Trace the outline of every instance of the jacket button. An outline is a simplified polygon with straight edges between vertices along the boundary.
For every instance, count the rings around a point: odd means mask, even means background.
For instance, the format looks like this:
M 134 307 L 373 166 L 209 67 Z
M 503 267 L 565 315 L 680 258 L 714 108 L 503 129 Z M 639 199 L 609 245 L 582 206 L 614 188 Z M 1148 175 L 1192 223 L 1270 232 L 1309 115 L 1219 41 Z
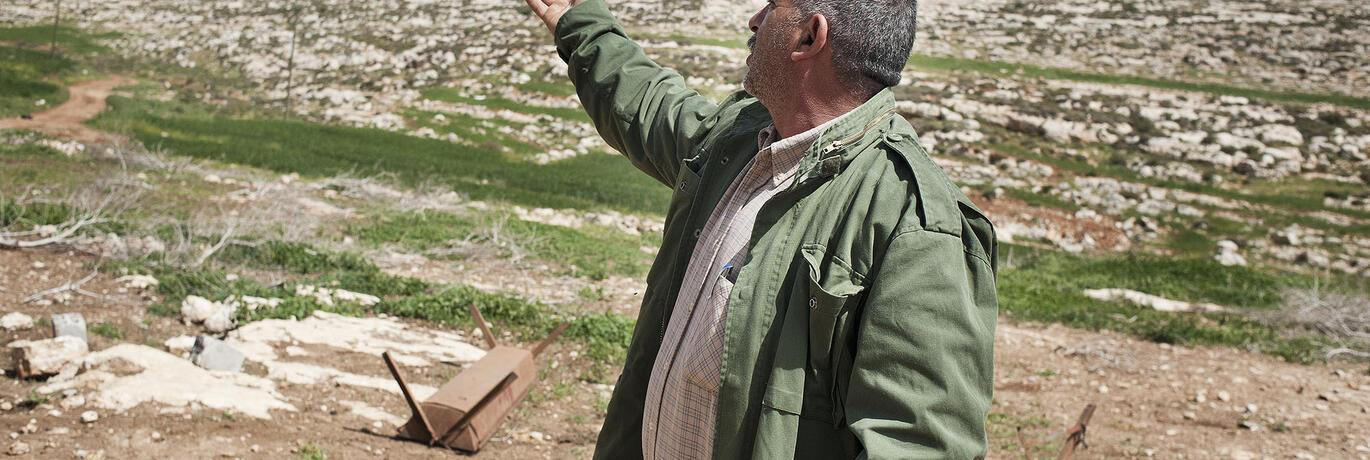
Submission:
M 702 233 L 702 230 L 700 229 L 696 229 L 693 231 L 693 235 L 696 239 L 700 237 Z
M 725 165 L 729 162 L 729 158 L 728 157 L 724 157 L 720 159 L 720 164 Z
M 688 181 L 682 181 L 679 187 L 679 191 L 684 191 L 688 189 Z
M 811 297 L 809 300 L 809 305 L 810 309 L 816 309 L 817 303 L 816 298 Z

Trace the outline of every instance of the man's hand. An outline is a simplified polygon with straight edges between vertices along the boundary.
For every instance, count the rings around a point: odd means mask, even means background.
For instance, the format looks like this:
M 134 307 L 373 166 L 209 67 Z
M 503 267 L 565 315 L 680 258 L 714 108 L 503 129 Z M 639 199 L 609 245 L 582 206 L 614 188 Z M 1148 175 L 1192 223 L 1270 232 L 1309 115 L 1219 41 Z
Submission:
M 573 6 L 579 3 L 582 0 L 524 0 L 532 10 L 544 23 L 550 32 L 555 34 L 555 30 L 558 23 L 563 14 Z

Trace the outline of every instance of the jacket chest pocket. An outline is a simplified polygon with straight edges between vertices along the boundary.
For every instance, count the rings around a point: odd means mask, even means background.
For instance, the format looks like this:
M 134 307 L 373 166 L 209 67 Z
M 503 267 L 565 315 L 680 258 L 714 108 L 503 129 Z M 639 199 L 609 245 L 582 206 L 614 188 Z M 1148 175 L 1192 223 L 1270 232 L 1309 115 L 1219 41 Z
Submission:
M 864 277 L 852 269 L 850 265 L 839 258 L 827 255 L 822 245 L 811 244 L 800 247 L 807 271 L 807 302 L 809 317 L 809 363 L 816 370 L 827 370 L 831 368 L 835 327 L 840 316 L 858 303 L 864 290 Z

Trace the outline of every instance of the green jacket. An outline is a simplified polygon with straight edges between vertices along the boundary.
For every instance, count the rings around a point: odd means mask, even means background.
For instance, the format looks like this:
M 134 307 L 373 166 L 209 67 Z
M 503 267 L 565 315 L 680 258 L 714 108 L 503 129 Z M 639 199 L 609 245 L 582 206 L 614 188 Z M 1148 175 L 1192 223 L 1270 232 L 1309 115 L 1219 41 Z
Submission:
M 995 288 L 996 242 L 991 224 L 928 157 L 908 122 L 895 114 L 892 92 L 885 90 L 823 133 L 802 161 L 794 184 L 767 202 L 757 218 L 746 257 L 729 300 L 713 456 L 717 458 L 976 458 L 986 454 L 985 421 L 992 397 L 992 350 L 997 311 Z M 595 458 L 624 459 L 641 457 L 641 425 L 648 382 L 697 234 L 730 184 L 757 151 L 757 133 L 772 122 L 765 107 L 741 91 L 718 104 L 686 88 L 680 76 L 655 64 L 627 37 L 602 0 L 588 0 L 567 11 L 556 28 L 555 39 L 582 102 L 602 137 L 638 168 L 674 190 L 667 214 L 663 245 L 650 271 L 636 328 L 598 440 Z

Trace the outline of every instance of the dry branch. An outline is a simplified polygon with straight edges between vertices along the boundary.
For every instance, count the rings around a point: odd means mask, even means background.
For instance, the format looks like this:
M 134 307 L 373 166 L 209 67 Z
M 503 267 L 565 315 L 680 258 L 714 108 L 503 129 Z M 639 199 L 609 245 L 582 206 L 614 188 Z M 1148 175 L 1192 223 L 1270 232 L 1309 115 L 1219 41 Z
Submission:
M 63 285 L 50 289 L 39 292 L 29 296 L 22 300 L 22 303 L 30 303 L 44 298 L 50 296 L 70 291 L 96 298 L 102 298 L 102 295 L 81 289 L 81 286 L 95 278 L 98 274 L 98 269 L 84 278 L 76 282 L 69 282 Z

